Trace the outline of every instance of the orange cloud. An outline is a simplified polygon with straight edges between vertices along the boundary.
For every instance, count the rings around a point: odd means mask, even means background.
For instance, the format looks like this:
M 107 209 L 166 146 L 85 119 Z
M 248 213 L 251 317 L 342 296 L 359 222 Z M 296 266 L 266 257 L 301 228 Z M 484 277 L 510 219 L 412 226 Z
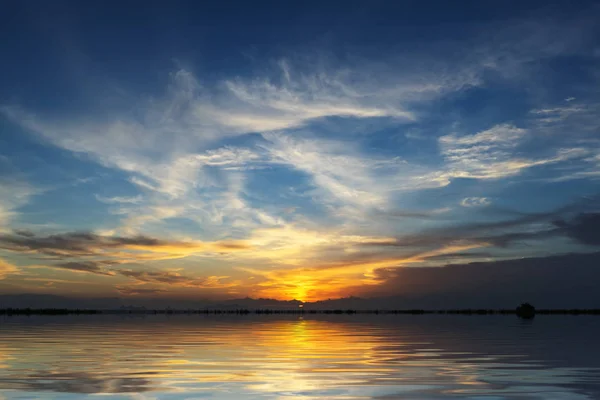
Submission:
M 6 278 L 7 275 L 18 273 L 19 269 L 15 266 L 11 264 L 0 258 L 0 280 Z

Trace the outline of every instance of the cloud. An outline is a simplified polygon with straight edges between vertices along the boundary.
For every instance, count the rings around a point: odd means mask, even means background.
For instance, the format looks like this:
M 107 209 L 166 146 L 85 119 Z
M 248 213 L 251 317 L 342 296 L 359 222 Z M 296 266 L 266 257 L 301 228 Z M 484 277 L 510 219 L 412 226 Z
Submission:
M 24 229 L 14 229 L 13 232 L 17 235 L 30 238 L 35 236 L 35 232 L 34 234 L 32 231 Z
M 8 275 L 15 274 L 19 272 L 19 269 L 15 266 L 0 258 L 0 280 L 5 279 Z
M 551 182 L 560 182 L 572 180 L 595 180 L 600 179 L 600 147 L 597 143 L 588 144 L 588 156 L 582 160 L 583 162 L 577 165 L 571 166 L 571 168 L 558 176 L 547 179 Z
M 512 125 L 501 124 L 475 134 L 459 136 L 454 134 L 438 138 L 441 154 L 447 162 L 437 168 L 411 163 L 399 158 L 378 158 L 364 154 L 355 146 L 345 141 L 328 140 L 300 135 L 292 136 L 279 133 L 263 134 L 270 144 L 263 147 L 274 163 L 281 163 L 307 174 L 316 188 L 311 194 L 317 196 L 320 205 L 329 207 L 332 214 L 347 220 L 355 219 L 364 220 L 376 209 L 381 213 L 390 213 L 396 194 L 403 192 L 445 186 L 454 178 L 465 178 L 487 180 L 516 176 L 532 167 L 555 164 L 584 158 L 589 152 L 581 148 L 561 148 L 550 156 L 534 159 L 520 155 L 519 149 L 528 139 L 529 131 Z M 464 206 L 487 206 L 491 201 L 487 198 L 467 198 L 460 203 Z
M 415 306 L 423 308 L 475 307 L 486 308 L 512 308 L 521 302 L 528 301 L 541 308 L 596 307 L 600 306 L 600 298 L 592 283 L 600 280 L 600 271 L 597 267 L 600 257 L 600 252 L 589 254 L 569 254 L 544 257 L 457 264 L 440 267 L 412 267 L 375 270 L 374 274 L 385 282 L 377 286 L 355 289 L 354 294 L 367 294 L 371 296 L 387 295 L 400 296 L 396 299 L 388 299 L 387 307 L 405 308 Z
M 579 148 L 560 149 L 552 157 L 533 159 L 523 156 L 519 156 L 518 147 L 524 140 L 528 134 L 528 130 L 505 124 L 501 124 L 484 131 L 470 135 L 458 136 L 454 134 L 440 137 L 439 144 L 442 156 L 447 160 L 446 171 L 433 173 L 428 179 L 438 180 L 442 184 L 448 184 L 450 179 L 454 178 L 489 179 L 496 179 L 514 176 L 519 174 L 524 170 L 533 167 L 557 163 L 577 158 L 581 158 L 588 152 Z
M 286 135 L 279 133 L 271 133 L 263 135 L 270 143 L 265 149 L 269 154 L 273 163 L 283 164 L 308 175 L 315 189 L 309 193 L 316 197 L 319 205 L 328 207 L 332 214 L 346 220 L 367 218 L 375 210 L 383 211 L 391 207 L 394 194 L 404 191 L 410 191 L 439 186 L 439 183 L 422 178 L 432 172 L 431 168 L 411 164 L 398 157 L 388 158 L 366 155 L 350 142 L 317 138 Z
M 357 235 L 344 234 L 343 230 L 315 230 L 289 225 L 285 225 L 280 227 L 255 229 L 247 241 L 253 251 L 241 253 L 241 256 L 247 259 L 258 259 L 281 265 L 303 265 L 307 263 L 319 262 L 321 258 L 332 255 L 323 254 L 333 249 L 338 249 L 344 251 L 349 251 L 359 245 L 369 243 L 383 243 L 396 240 L 392 237 Z
M 372 215 L 376 217 L 387 218 L 385 219 L 394 218 L 404 218 L 427 219 L 441 219 L 448 218 L 448 213 L 452 209 L 448 207 L 443 207 L 435 209 L 423 211 L 403 210 L 393 209 L 388 211 L 380 210 L 374 210 Z
M 209 289 L 216 288 L 229 288 L 237 286 L 241 283 L 232 279 L 228 276 L 218 276 L 196 277 L 186 275 L 176 271 L 164 270 L 156 270 L 144 269 L 139 266 L 135 269 L 118 267 L 123 263 L 108 259 L 101 260 L 69 262 L 35 266 L 35 268 L 49 268 L 70 271 L 80 273 L 86 273 L 103 276 L 112 277 L 120 276 L 128 278 L 138 284 L 160 284 L 175 287 L 185 287 Z M 129 294 L 136 294 L 133 289 L 138 289 L 137 287 L 131 288 L 124 286 L 118 286 L 117 290 L 129 291 Z
M 434 255 L 425 257 L 426 260 L 445 261 L 450 261 L 463 260 L 472 258 L 485 259 L 489 259 L 493 258 L 492 252 L 484 252 L 478 251 L 480 252 L 460 252 L 444 254 Z
M 349 154 L 348 144 L 316 139 L 300 139 L 280 134 L 271 134 L 265 137 L 273 144 L 266 148 L 272 158 L 273 162 L 286 164 L 310 175 L 316 185 L 325 192 L 324 197 L 359 206 L 374 206 L 381 205 L 386 199 L 373 188 L 374 182 L 372 175 L 377 166 L 377 161 Z
M 104 267 L 103 263 L 96 262 L 92 261 L 82 261 L 80 262 L 70 262 L 55 264 L 50 266 L 50 267 L 59 269 L 63 269 L 76 272 L 81 272 L 97 274 L 99 275 L 114 276 L 115 274 L 113 271 L 107 270 Z
M 483 207 L 487 206 L 491 204 L 491 200 L 489 198 L 483 197 L 467 197 L 460 201 L 461 206 L 466 207 Z
M 561 121 L 566 119 L 577 114 L 587 111 L 585 107 L 579 106 L 573 105 L 575 106 L 564 107 L 560 107 L 537 109 L 531 110 L 530 113 L 532 113 L 536 119 L 536 121 L 546 124 Z
M 227 276 L 212 276 L 201 278 L 191 277 L 172 271 L 155 271 L 141 270 L 121 269 L 117 271 L 119 274 L 143 283 L 153 283 L 164 284 L 182 287 L 211 288 L 226 288 L 236 286 L 240 283 L 233 281 L 225 281 L 230 278 Z
M 126 196 L 104 197 L 96 194 L 95 196 L 98 201 L 108 204 L 138 204 L 143 201 L 143 197 L 141 195 L 135 196 Z
M 167 163 L 154 165 L 147 170 L 144 177 L 134 177 L 129 180 L 144 191 L 147 201 L 139 205 L 131 206 L 124 210 L 123 233 L 133 234 L 146 225 L 159 222 L 171 218 L 186 218 L 200 225 L 205 229 L 213 229 L 218 236 L 225 218 L 242 222 L 248 226 L 256 225 L 262 216 L 276 223 L 277 219 L 260 210 L 251 207 L 244 198 L 245 173 L 250 170 L 263 168 L 266 164 L 263 155 L 260 151 L 225 146 L 221 148 L 193 154 L 186 154 L 174 158 Z
M 167 292 L 168 291 L 158 288 L 144 288 L 133 286 L 134 287 L 126 286 L 115 286 L 115 288 L 119 293 L 127 296 L 148 295 L 154 295 Z
M 368 96 L 365 89 L 349 86 L 351 80 L 341 75 L 293 75 L 294 80 L 290 79 L 289 69 L 285 69 L 286 79 L 282 80 L 279 84 L 267 79 L 256 79 L 250 82 L 245 82 L 239 79 L 226 81 L 225 85 L 229 91 L 240 103 L 248 108 L 238 113 L 231 113 L 226 110 L 212 111 L 211 116 L 227 126 L 236 129 L 260 132 L 287 129 L 302 125 L 305 121 L 330 116 L 346 116 L 358 118 L 393 117 L 409 121 L 415 118 L 411 112 L 385 102 L 383 98 L 376 96 Z M 412 91 L 406 87 L 407 92 Z
M 140 118 L 125 112 L 114 114 L 114 119 L 104 120 L 92 116 L 62 120 L 46 120 L 14 106 L 3 106 L 0 110 L 4 116 L 62 148 L 91 155 L 105 165 L 144 175 L 156 161 L 162 163 L 171 159 L 173 155 L 193 153 L 206 147 L 209 143 L 226 136 L 286 129 L 297 127 L 310 120 L 330 116 L 345 116 L 357 118 L 369 118 L 386 116 L 409 120 L 415 118 L 397 102 L 392 106 L 388 96 L 378 95 L 379 82 L 364 82 L 358 87 L 354 78 L 360 71 L 343 74 L 327 72 L 307 74 L 293 74 L 293 79 L 276 81 L 267 78 L 245 81 L 240 78 L 226 80 L 210 86 L 203 86 L 190 71 L 180 70 L 171 74 L 171 83 L 162 98 L 140 99 L 138 106 Z M 420 93 L 428 90 L 428 85 L 397 85 L 397 93 Z
M 242 200 L 244 171 L 264 167 L 263 151 L 223 146 L 223 141 L 238 136 L 302 128 L 326 117 L 341 117 L 359 119 L 390 119 L 398 123 L 414 121 L 417 116 L 410 110 L 411 106 L 475 82 L 471 74 L 447 75 L 447 66 L 433 67 L 425 73 L 422 67 L 406 68 L 404 74 L 397 74 L 396 69 L 364 60 L 351 68 L 315 61 L 293 63 L 282 59 L 276 71 L 266 70 L 264 76 L 252 78 L 231 77 L 218 82 L 202 82 L 188 70 L 174 71 L 163 95 L 150 98 L 138 96 L 132 108 L 129 100 L 123 109 L 99 110 L 88 115 L 56 115 L 52 117 L 10 105 L 0 106 L 0 113 L 16 124 L 58 147 L 86 155 L 105 166 L 122 170 L 129 175 L 128 180 L 144 192 L 144 202 L 140 203 L 137 196 L 130 198 L 99 198 L 109 203 L 129 203 L 136 206 L 122 209 L 124 222 L 121 232 L 128 234 L 136 233 L 146 226 L 177 217 L 187 218 L 205 227 L 210 225 L 217 235 L 221 234 L 222 215 L 234 213 L 234 218 L 247 229 L 278 218 L 263 210 L 258 210 Z M 385 201 L 380 194 L 372 195 L 362 187 L 354 188 L 347 182 L 326 172 L 314 174 L 317 183 L 345 201 L 365 203 Z M 232 210 L 221 210 L 220 202 L 239 204 Z M 354 159 L 339 154 L 338 161 Z M 283 160 L 297 166 L 296 160 Z M 437 74 L 436 68 L 443 70 L 445 74 Z
M 149 182 L 145 180 L 135 176 L 133 176 L 129 178 L 130 182 L 144 189 L 155 191 L 159 191 L 158 186 L 156 186 Z
M 600 246 L 600 213 L 581 213 L 570 221 L 560 220 L 555 221 L 555 225 L 559 228 L 561 232 L 581 243 L 592 246 Z
M 34 187 L 24 181 L 11 178 L 6 178 L 0 177 L 0 231 L 9 226 L 11 221 L 18 215 L 18 209 L 28 203 L 30 198 L 40 193 L 42 190 Z
M 373 241 L 362 244 L 362 246 L 413 248 L 421 248 L 431 246 L 441 246 L 458 241 L 462 241 L 466 243 L 486 243 L 494 246 L 505 247 L 518 241 L 542 240 L 554 237 L 569 237 L 574 238 L 582 244 L 594 244 L 593 227 L 597 213 L 593 211 L 599 208 L 598 197 L 593 197 L 574 202 L 565 206 L 548 212 L 538 213 L 518 213 L 516 218 L 498 220 L 494 221 L 463 224 L 425 230 L 416 234 L 400 235 L 394 240 Z
M 231 252 L 249 248 L 247 244 L 241 241 L 219 241 L 211 242 L 166 240 L 140 235 L 130 237 L 116 236 L 105 236 L 88 232 L 71 232 L 59 234 L 40 236 L 26 236 L 11 234 L 0 234 L 0 249 L 23 253 L 34 253 L 59 259 L 78 257 L 110 257 L 117 261 L 155 260 L 185 257 L 194 254 L 206 252 Z

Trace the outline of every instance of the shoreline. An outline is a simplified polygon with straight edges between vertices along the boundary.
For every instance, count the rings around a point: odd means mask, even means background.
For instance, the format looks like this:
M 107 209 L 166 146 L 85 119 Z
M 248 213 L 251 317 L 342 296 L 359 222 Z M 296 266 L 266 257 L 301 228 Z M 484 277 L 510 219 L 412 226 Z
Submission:
M 127 315 L 131 314 L 146 315 L 192 315 L 196 314 L 207 315 L 250 315 L 271 315 L 275 314 L 298 315 L 338 315 L 342 314 L 349 315 L 357 314 L 364 315 L 441 315 L 517 315 L 517 311 L 513 309 L 458 309 L 436 310 L 414 309 L 382 310 L 327 309 L 323 310 L 299 309 L 191 309 L 187 310 L 173 309 L 82 309 L 30 308 L 8 308 L 0 310 L 0 316 L 25 315 Z M 600 309 L 540 309 L 535 311 L 535 315 L 600 315 Z

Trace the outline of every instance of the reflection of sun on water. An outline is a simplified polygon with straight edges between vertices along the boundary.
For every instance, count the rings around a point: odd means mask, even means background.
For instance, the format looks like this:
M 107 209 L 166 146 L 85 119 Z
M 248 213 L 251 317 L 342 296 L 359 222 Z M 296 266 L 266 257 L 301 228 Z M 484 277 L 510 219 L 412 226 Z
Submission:
M 374 372 L 361 367 L 368 359 L 373 350 L 373 342 L 368 335 L 358 336 L 352 334 L 345 324 L 332 324 L 325 322 L 301 319 L 296 321 L 280 321 L 268 331 L 261 332 L 258 336 L 257 341 L 273 350 L 265 354 L 270 363 L 275 362 L 268 370 L 261 371 L 261 383 L 250 384 L 246 387 L 251 390 L 272 393 L 276 392 L 290 394 L 297 392 L 313 391 L 317 393 L 356 382 L 356 373 L 360 371 L 364 378 Z M 332 372 L 336 377 L 335 381 L 331 379 Z

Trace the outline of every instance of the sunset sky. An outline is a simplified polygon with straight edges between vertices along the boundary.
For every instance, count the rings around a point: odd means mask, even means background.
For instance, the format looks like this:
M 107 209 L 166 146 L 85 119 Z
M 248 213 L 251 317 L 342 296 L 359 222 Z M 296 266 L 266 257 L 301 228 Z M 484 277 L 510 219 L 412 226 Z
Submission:
M 93 297 L 139 297 L 223 299 L 251 296 L 309 301 L 347 296 L 401 295 L 403 290 L 441 290 L 449 279 L 446 265 L 479 262 L 482 277 L 492 264 L 502 268 L 504 260 L 594 252 L 600 250 L 600 7 L 593 2 L 511 1 L 489 2 L 372 1 L 232 2 L 122 2 L 8 1 L 0 16 L 0 293 L 39 293 Z M 408 269 L 430 271 L 415 286 L 398 284 Z

